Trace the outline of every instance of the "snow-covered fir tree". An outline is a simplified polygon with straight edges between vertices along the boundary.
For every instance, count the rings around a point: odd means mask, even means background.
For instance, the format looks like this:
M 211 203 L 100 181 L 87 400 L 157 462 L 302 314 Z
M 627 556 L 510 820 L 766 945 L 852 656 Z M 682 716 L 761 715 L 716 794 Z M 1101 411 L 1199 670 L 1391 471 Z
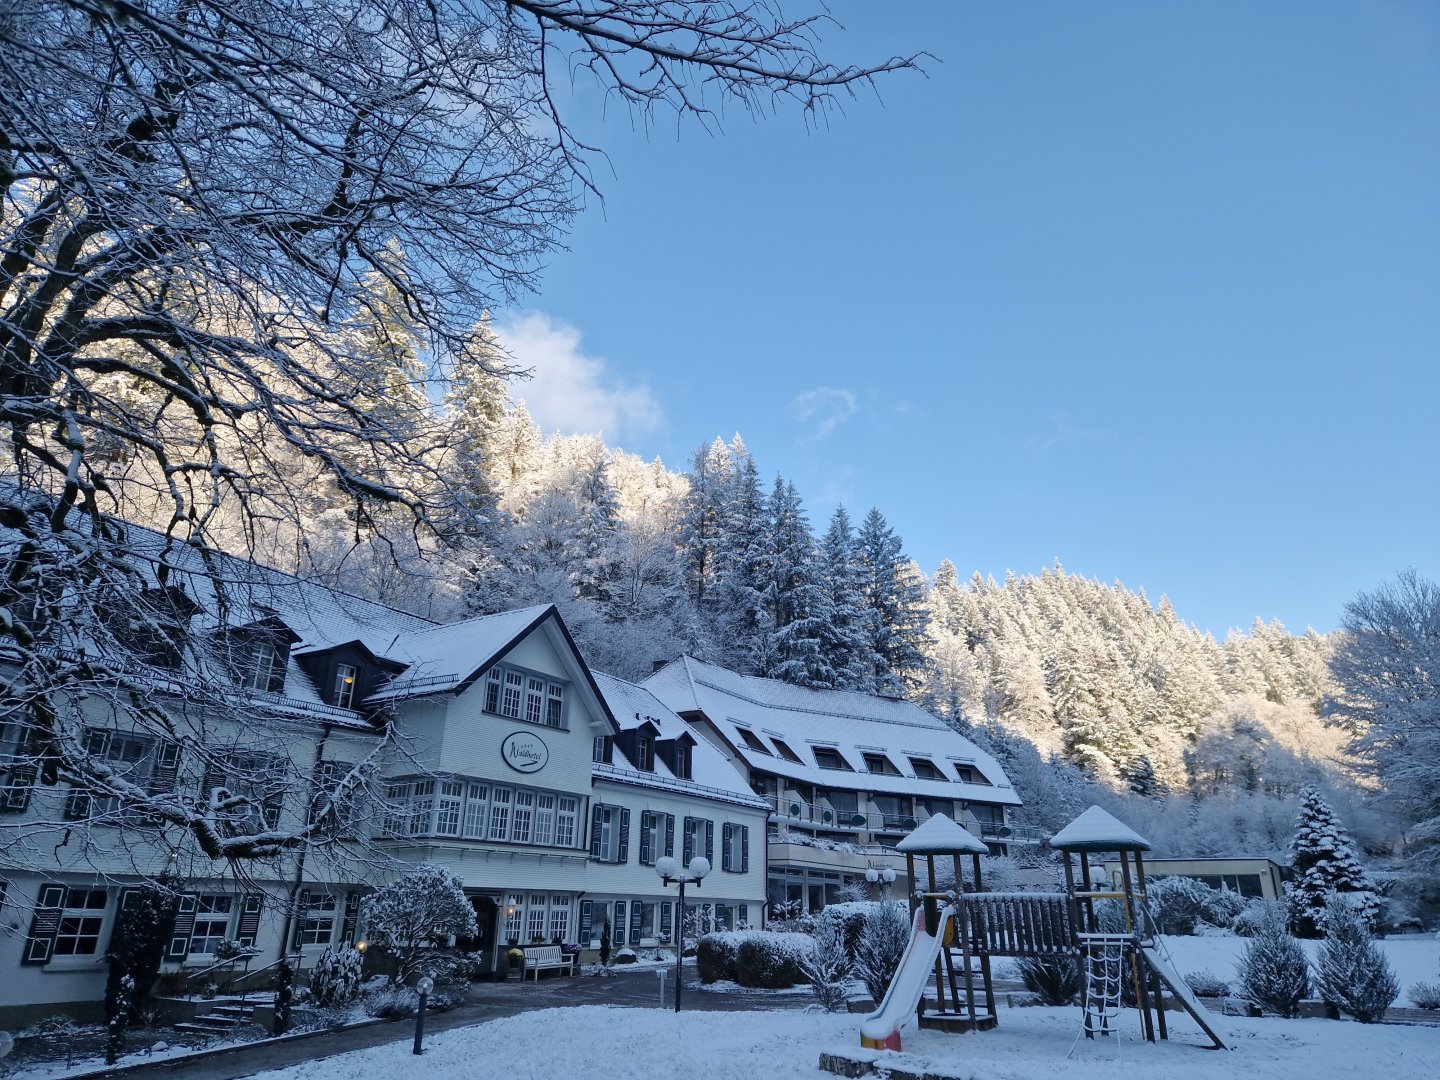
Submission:
M 924 602 L 923 584 L 903 552 L 903 543 L 878 508 L 870 509 L 856 537 L 856 557 L 859 565 L 864 609 L 869 635 L 869 677 L 859 689 L 880 694 L 903 697 L 918 685 L 925 662 L 923 648 L 928 642 L 926 631 L 930 616 Z
M 1314 938 L 1322 936 L 1327 901 L 1338 893 L 1350 904 L 1367 927 L 1373 929 L 1378 919 L 1381 903 L 1374 881 L 1361 864 L 1350 836 L 1340 820 L 1315 787 L 1307 787 L 1301 793 L 1301 807 L 1292 841 L 1294 881 L 1287 887 L 1291 926 L 1297 936 Z

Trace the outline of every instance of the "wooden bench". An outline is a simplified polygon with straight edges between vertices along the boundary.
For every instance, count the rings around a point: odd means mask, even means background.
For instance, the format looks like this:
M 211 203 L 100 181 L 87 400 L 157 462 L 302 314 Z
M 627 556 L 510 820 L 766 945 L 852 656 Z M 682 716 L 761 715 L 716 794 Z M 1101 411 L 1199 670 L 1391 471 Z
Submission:
M 549 945 L 528 948 L 524 950 L 525 957 L 522 978 L 533 971 L 537 983 L 541 970 L 562 970 L 568 974 L 573 972 L 572 958 L 564 953 L 560 945 Z

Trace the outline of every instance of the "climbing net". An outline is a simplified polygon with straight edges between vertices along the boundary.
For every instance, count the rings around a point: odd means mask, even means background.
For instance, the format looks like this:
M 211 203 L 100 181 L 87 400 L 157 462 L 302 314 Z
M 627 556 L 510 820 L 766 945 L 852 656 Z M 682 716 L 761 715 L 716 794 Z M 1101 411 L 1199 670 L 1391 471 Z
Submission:
M 1097 1033 L 1103 1036 L 1111 1035 L 1112 1019 L 1117 1016 L 1121 1006 L 1124 971 L 1125 950 L 1132 940 L 1128 935 L 1096 935 L 1080 935 L 1084 956 L 1085 991 L 1084 996 L 1084 1034 L 1087 1039 L 1094 1039 Z

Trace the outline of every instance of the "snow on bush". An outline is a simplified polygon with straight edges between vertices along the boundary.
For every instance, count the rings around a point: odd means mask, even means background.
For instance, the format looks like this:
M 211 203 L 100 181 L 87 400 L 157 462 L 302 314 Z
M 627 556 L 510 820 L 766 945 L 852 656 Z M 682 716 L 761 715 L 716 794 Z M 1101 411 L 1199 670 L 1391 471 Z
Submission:
M 1073 957 L 1021 957 L 1016 960 L 1016 967 L 1026 988 L 1038 997 L 1043 1004 L 1053 1006 L 1068 1005 L 1080 994 L 1081 984 L 1079 965 Z
M 1345 894 L 1332 894 L 1326 906 L 1324 918 L 1326 937 L 1316 959 L 1317 988 L 1322 999 L 1346 1012 L 1362 1023 L 1371 1023 L 1380 1020 L 1399 993 L 1399 983 L 1388 960 L 1371 935 L 1363 905 L 1354 904 Z
M 1230 994 L 1230 984 L 1207 969 L 1203 970 L 1185 973 L 1183 977 L 1186 983 L 1194 993 L 1201 996 L 1224 997 Z
M 1424 981 L 1413 983 L 1408 992 L 1409 999 L 1416 1008 L 1426 1010 L 1440 1010 L 1440 982 L 1433 983 Z
M 910 938 L 911 926 L 904 905 L 897 903 L 874 904 L 866 913 L 862 932 L 856 947 L 855 960 L 855 972 L 864 984 L 871 997 L 878 1005 L 882 1000 L 899 967 Z
M 740 943 L 734 939 L 737 935 L 733 933 L 711 933 L 703 936 L 699 941 L 696 948 L 697 971 L 702 983 L 711 984 L 720 981 L 734 981 L 736 977 L 735 967 Z
M 727 979 L 752 988 L 783 988 L 807 981 L 801 964 L 814 945 L 810 933 L 766 931 L 721 931 L 703 935 L 697 948 L 697 964 L 704 965 L 701 974 L 702 981 L 711 982 Z
M 1237 936 L 1247 938 L 1257 936 L 1268 915 L 1270 905 L 1263 900 L 1255 899 L 1246 903 L 1230 922 L 1230 929 Z
M 362 976 L 363 954 L 348 944 L 337 948 L 332 946 L 325 949 L 318 958 L 310 973 L 309 989 L 315 1004 L 323 1009 L 346 1004 L 358 995 Z
M 396 962 L 395 981 L 405 981 L 419 972 L 431 950 L 457 936 L 473 937 L 477 932 L 476 915 L 464 892 L 461 880 L 446 868 L 433 864 L 422 864 L 399 879 L 378 889 L 367 906 L 371 940 L 391 953 Z
M 808 980 L 820 1006 L 827 1012 L 840 1012 L 846 1009 L 847 988 L 852 962 L 845 946 L 843 924 L 834 923 L 817 928 L 813 935 L 809 952 L 801 961 L 801 969 Z
M 1310 987 L 1309 968 L 1303 948 L 1289 933 L 1287 915 L 1280 904 L 1270 905 L 1265 917 L 1257 928 L 1257 933 L 1249 939 L 1237 969 L 1242 994 L 1252 1002 L 1283 1017 L 1295 1017 L 1300 1001 L 1307 996 Z
M 1230 919 L 1222 910 L 1219 892 L 1192 878 L 1180 876 L 1168 876 L 1154 879 L 1147 885 L 1147 897 L 1150 913 L 1160 933 L 1168 935 L 1194 935 L 1198 924 L 1203 923 L 1219 926 L 1227 925 Z

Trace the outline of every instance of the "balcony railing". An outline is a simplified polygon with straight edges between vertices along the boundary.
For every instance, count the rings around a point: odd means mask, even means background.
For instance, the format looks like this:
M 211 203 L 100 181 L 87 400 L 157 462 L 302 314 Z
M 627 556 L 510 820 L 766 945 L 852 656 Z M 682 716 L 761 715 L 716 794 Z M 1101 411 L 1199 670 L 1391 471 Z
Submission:
M 840 810 L 822 803 L 810 803 L 803 800 L 770 795 L 765 797 L 775 813 L 777 822 L 844 831 L 863 830 L 872 833 L 908 833 L 930 816 L 922 811 L 912 815 L 895 815 L 873 812 Z M 1035 827 L 986 822 L 982 823 L 960 823 L 983 840 L 1016 843 L 1038 843 L 1043 838 L 1040 830 Z

